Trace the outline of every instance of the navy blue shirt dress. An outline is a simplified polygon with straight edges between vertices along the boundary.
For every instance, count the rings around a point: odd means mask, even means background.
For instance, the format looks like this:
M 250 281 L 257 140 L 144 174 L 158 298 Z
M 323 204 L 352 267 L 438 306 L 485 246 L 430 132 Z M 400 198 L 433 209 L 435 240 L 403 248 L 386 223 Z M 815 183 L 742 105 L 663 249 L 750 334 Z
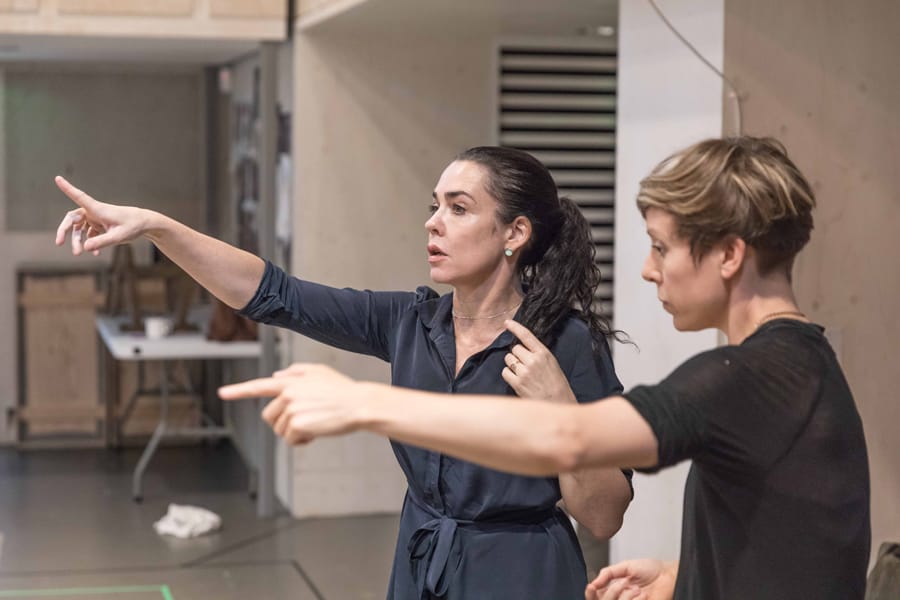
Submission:
M 586 584 L 586 570 L 580 548 L 568 518 L 556 505 L 561 497 L 558 478 L 517 476 L 489 469 L 453 457 L 392 441 L 393 449 L 408 482 L 388 593 L 388 600 L 429 600 L 433 598 L 460 600 L 538 599 L 543 600 L 581 600 Z M 451 313 L 452 294 L 441 296 L 426 286 L 411 292 L 376 292 L 333 288 L 293 278 L 268 262 L 256 295 L 241 313 L 260 322 L 285 327 L 334 347 L 390 361 L 393 385 L 435 392 L 515 395 L 500 376 L 513 336 L 503 332 L 490 346 L 470 357 L 456 376 L 455 338 Z M 580 403 L 622 392 L 605 341 L 593 352 L 591 334 L 586 324 L 573 316 L 567 319 L 552 350 Z

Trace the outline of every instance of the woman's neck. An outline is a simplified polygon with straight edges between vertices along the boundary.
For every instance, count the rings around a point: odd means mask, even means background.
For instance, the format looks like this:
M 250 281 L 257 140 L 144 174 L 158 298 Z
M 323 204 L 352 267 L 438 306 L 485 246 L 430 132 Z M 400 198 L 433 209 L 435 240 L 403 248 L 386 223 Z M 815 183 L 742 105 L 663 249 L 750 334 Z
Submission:
M 503 320 L 512 316 L 517 308 L 521 305 L 524 295 L 520 281 L 517 279 L 501 283 L 497 282 L 486 282 L 480 285 L 472 286 L 454 286 L 453 293 L 453 308 L 454 318 L 466 320 L 483 320 L 500 318 Z
M 739 344 L 767 322 L 780 318 L 788 318 L 808 322 L 809 320 L 799 307 L 793 292 L 790 282 L 785 278 L 777 278 L 770 281 L 765 281 L 766 285 L 756 285 L 751 293 L 736 299 L 728 311 L 727 322 L 723 330 L 727 337 L 730 344 Z
M 525 296 L 517 281 L 515 285 L 495 286 L 478 289 L 465 289 L 461 287 L 454 287 L 452 310 L 453 327 L 456 349 L 456 365 L 455 372 L 458 374 L 467 360 L 475 353 L 484 349 L 505 331 L 504 321 L 513 317 Z

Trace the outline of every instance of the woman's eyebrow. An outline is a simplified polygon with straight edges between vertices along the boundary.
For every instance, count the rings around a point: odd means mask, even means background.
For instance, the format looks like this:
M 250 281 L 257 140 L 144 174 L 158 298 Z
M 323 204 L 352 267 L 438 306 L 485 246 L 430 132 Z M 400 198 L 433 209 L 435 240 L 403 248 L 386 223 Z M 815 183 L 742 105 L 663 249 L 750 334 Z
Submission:
M 477 200 L 473 196 L 467 192 L 460 190 L 456 190 L 452 191 L 444 192 L 444 197 L 447 199 L 453 199 L 463 195 L 473 201 L 472 202 L 477 204 Z M 432 199 L 437 199 L 438 195 L 435 190 L 432 194 Z

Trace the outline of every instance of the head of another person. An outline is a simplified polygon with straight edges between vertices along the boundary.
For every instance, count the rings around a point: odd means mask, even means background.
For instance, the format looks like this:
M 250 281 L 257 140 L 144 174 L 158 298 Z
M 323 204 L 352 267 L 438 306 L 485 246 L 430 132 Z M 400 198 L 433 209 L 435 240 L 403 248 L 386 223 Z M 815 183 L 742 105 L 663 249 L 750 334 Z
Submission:
M 610 335 L 609 323 L 593 309 L 594 292 L 600 281 L 600 272 L 594 261 L 594 251 L 589 225 L 577 206 L 569 198 L 560 198 L 552 175 L 541 162 L 526 152 L 504 147 L 484 146 L 465 150 L 445 169 L 434 191 L 431 216 L 425 225 L 429 233 L 429 260 L 432 278 L 438 282 L 454 285 L 479 285 L 505 269 L 512 283 L 522 282 L 525 295 L 519 319 L 546 343 L 552 342 L 564 318 L 574 309 L 597 335 Z
M 704 140 L 665 159 L 641 182 L 636 204 L 646 220 L 652 246 L 641 276 L 657 285 L 659 297 L 665 309 L 673 314 L 675 327 L 680 330 L 694 330 L 718 326 L 727 308 L 727 299 L 736 279 L 759 283 L 779 278 L 789 285 L 795 257 L 808 241 L 813 227 L 812 211 L 816 204 L 812 188 L 779 142 L 772 138 L 743 137 Z

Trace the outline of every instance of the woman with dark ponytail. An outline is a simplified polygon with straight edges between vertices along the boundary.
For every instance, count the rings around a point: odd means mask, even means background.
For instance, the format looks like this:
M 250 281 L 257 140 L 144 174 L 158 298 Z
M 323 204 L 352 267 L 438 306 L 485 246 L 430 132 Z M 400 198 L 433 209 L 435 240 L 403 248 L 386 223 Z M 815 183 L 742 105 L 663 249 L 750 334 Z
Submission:
M 581 402 L 621 392 L 608 349 L 609 325 L 593 308 L 593 294 L 600 280 L 587 223 L 571 200 L 560 200 L 552 176 L 537 159 L 521 151 L 496 147 L 478 147 L 462 153 L 445 169 L 432 194 L 427 249 L 432 280 L 452 286 L 453 292 L 443 296 L 424 286 L 413 292 L 376 292 L 332 288 L 289 276 L 269 262 L 201 234 L 155 212 L 100 203 L 60 178 L 57 185 L 80 207 L 65 216 L 56 237 L 60 245 L 71 230 L 73 252 L 92 251 L 144 235 L 213 294 L 254 320 L 285 327 L 338 348 L 379 357 L 391 363 L 393 385 L 420 390 L 473 394 L 502 394 Z M 562 499 L 569 513 L 598 537 L 607 538 L 617 532 L 632 494 L 627 473 L 617 469 L 585 469 L 555 477 L 535 478 L 503 473 L 413 445 L 391 442 L 408 482 L 388 595 L 391 600 L 536 598 L 562 600 L 582 599 L 586 583 L 585 564 L 570 521 L 557 505 Z M 525 350 L 503 326 L 512 317 L 534 331 L 547 348 L 543 355 Z M 556 390 L 531 388 L 527 374 L 541 360 L 562 373 Z M 289 427 L 291 410 L 303 401 L 286 395 L 272 403 L 284 418 L 273 425 L 281 436 Z M 294 367 L 274 375 L 273 380 L 298 374 Z M 510 357 L 529 352 L 524 363 Z M 292 444 L 304 439 L 287 437 Z
M 517 216 L 523 216 L 531 222 L 531 239 L 523 248 L 516 264 L 517 274 L 526 292 L 518 319 L 545 343 L 552 343 L 559 328 L 573 309 L 599 339 L 611 335 L 608 321 L 593 309 L 595 291 L 601 280 L 600 271 L 594 260 L 594 248 L 588 223 L 577 206 L 568 198 L 558 198 L 555 182 L 544 165 L 527 153 L 503 147 L 476 147 L 461 153 L 456 160 L 473 162 L 482 166 L 487 172 L 486 188 L 498 203 L 497 217 L 503 223 L 511 223 Z

